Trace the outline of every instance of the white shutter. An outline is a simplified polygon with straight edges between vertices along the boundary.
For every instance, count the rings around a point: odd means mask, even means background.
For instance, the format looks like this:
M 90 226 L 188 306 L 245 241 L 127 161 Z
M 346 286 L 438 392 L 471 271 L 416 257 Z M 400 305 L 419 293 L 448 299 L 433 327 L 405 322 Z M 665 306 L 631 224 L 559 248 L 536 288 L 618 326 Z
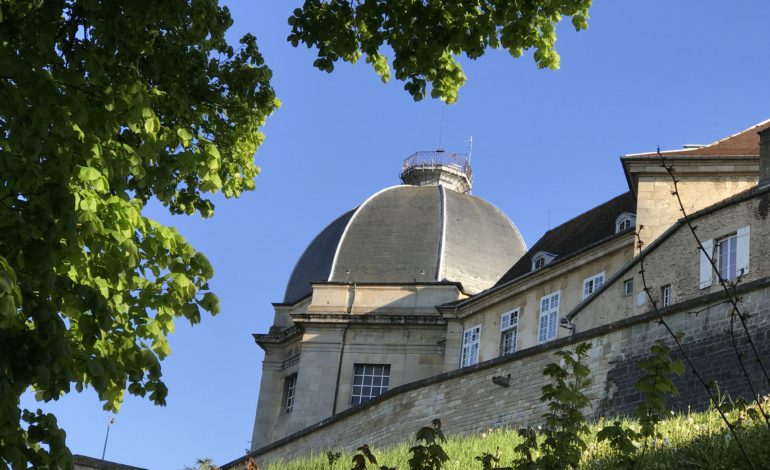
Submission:
M 737 276 L 746 275 L 749 271 L 750 236 L 750 226 L 746 226 L 737 230 L 737 246 L 736 269 Z
M 703 247 L 708 256 L 702 251 L 700 251 L 700 289 L 706 288 L 712 285 L 713 273 L 713 267 L 709 258 L 713 255 L 713 238 L 702 242 Z

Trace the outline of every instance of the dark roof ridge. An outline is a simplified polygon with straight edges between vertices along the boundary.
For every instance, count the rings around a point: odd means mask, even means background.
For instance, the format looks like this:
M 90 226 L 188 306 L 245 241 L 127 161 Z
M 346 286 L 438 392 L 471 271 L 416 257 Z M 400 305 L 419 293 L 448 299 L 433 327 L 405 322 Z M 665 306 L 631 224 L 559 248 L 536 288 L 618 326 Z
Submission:
M 626 235 L 631 232 L 633 227 L 617 233 L 613 232 L 591 242 L 564 253 L 551 253 L 558 256 L 551 263 L 536 271 L 529 269 L 514 276 L 508 276 L 516 267 L 526 259 L 531 266 L 531 256 L 540 252 L 549 250 L 542 248 L 540 243 L 549 233 L 561 228 L 568 224 L 604 207 L 622 198 L 628 198 L 624 203 L 633 202 L 633 197 L 631 193 L 627 191 L 604 202 L 594 207 L 548 231 L 528 251 L 504 276 L 500 278 L 494 286 L 470 297 L 439 305 L 437 309 L 451 308 L 473 302 L 493 293 L 533 274 L 542 272 L 580 254 Z M 635 210 L 624 210 L 617 213 L 614 217 L 626 212 L 635 213 Z
M 630 191 L 626 191 L 591 208 L 586 210 L 583 212 L 560 224 L 552 229 L 547 230 L 544 234 L 542 238 L 548 233 L 555 230 L 559 229 L 568 224 L 586 215 L 591 212 L 596 210 L 620 198 L 625 196 L 630 193 Z M 630 212 L 635 214 L 635 212 Z
M 499 290 L 506 288 L 536 273 L 541 273 L 547 271 L 551 268 L 560 265 L 561 263 L 592 249 L 596 248 L 616 239 L 624 236 L 633 233 L 634 227 L 632 227 L 597 241 L 578 250 L 559 257 L 544 267 L 535 271 L 529 271 L 515 278 L 509 280 L 504 283 L 496 285 L 479 293 L 464 299 L 461 299 L 436 306 L 437 309 L 444 309 L 464 305 L 480 299 Z
M 555 261 L 582 250 L 616 234 L 615 229 L 615 222 L 618 216 L 624 213 L 636 213 L 635 199 L 631 192 L 627 191 L 604 202 L 576 216 L 548 231 L 495 283 L 495 287 L 506 283 L 531 271 L 531 264 L 533 255 L 543 251 L 556 255 Z

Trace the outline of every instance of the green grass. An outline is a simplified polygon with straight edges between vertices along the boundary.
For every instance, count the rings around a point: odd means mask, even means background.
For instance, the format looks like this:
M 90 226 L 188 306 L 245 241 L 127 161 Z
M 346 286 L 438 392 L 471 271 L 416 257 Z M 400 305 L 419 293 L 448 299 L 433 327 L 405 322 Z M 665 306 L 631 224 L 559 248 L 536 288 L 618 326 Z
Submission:
M 655 442 L 648 442 L 645 450 L 644 442 L 638 442 L 637 453 L 628 459 L 614 452 L 605 442 L 598 443 L 595 436 L 598 430 L 613 421 L 601 420 L 591 423 L 589 435 L 584 438 L 588 446 L 582 457 L 581 468 L 590 469 L 612 469 L 633 468 L 656 469 L 726 469 L 749 468 L 739 449 L 714 408 L 705 412 L 688 414 L 674 414 L 660 424 L 658 428 L 663 438 Z M 486 432 L 476 435 L 449 438 L 444 448 L 451 459 L 443 469 L 482 469 L 482 464 L 473 458 L 485 452 L 501 455 L 500 466 L 510 466 L 516 456 L 513 449 L 522 441 L 515 429 L 491 429 Z M 747 408 L 737 406 L 729 413 L 730 421 L 738 423 L 740 439 L 757 469 L 770 468 L 770 432 L 761 417 L 747 412 Z M 341 457 L 333 467 L 328 466 L 326 454 L 268 465 L 266 470 L 347 470 L 351 468 L 352 452 L 343 452 Z M 409 450 L 413 442 L 404 442 L 397 445 L 381 448 L 371 447 L 380 465 L 394 466 L 400 470 L 408 470 Z M 623 419 L 624 425 L 640 429 L 634 420 Z M 765 409 L 770 408 L 770 401 L 765 401 Z

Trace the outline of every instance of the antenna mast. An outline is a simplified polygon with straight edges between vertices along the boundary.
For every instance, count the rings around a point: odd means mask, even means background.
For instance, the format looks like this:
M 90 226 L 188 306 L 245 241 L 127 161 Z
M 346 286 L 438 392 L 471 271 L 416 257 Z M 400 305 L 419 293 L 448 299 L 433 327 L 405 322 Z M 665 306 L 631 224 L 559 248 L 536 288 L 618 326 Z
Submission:
M 437 150 L 441 151 L 442 149 L 443 132 L 444 128 L 445 116 L 445 112 L 446 108 L 445 106 L 442 110 L 441 122 L 439 138 Z
M 469 165 L 471 161 L 472 151 L 473 142 L 473 138 L 471 135 L 469 139 L 465 142 L 468 143 L 468 147 L 467 157 L 468 163 Z

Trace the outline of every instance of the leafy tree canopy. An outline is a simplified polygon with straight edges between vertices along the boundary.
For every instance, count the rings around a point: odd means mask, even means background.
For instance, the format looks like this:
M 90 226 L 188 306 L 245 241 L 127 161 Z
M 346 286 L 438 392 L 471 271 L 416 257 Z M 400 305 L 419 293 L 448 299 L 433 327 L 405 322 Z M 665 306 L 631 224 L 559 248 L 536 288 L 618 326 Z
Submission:
M 175 214 L 213 215 L 210 195 L 220 191 L 228 198 L 254 188 L 254 155 L 263 138 L 259 129 L 279 104 L 270 83 L 271 71 L 264 63 L 254 37 L 246 34 L 235 48 L 224 39 L 232 20 L 228 11 L 212 0 L 0 0 L 0 466 L 67 467 L 71 458 L 54 415 L 20 408 L 20 395 L 32 389 L 42 401 L 54 400 L 75 388 L 93 387 L 108 410 L 118 411 L 125 391 L 163 405 L 168 391 L 161 378 L 160 361 L 170 353 L 167 338 L 179 316 L 197 324 L 203 312 L 218 313 L 218 300 L 207 285 L 214 269 L 176 230 L 143 216 L 143 208 L 153 197 Z M 479 57 L 488 48 L 504 48 L 515 56 L 532 47 L 538 67 L 558 67 L 554 28 L 562 15 L 570 15 L 577 30 L 584 28 L 590 0 L 507 1 L 343 0 L 309 0 L 288 19 L 293 28 L 288 40 L 318 47 L 317 67 L 330 72 L 338 59 L 354 62 L 363 54 L 385 81 L 391 73 L 383 48 L 392 49 L 394 73 L 416 100 L 424 97 L 429 82 L 433 96 L 453 103 L 465 78 L 455 56 Z
M 167 338 L 180 315 L 197 324 L 203 311 L 218 313 L 218 300 L 206 284 L 213 273 L 210 263 L 176 231 L 142 215 L 149 198 L 160 200 L 171 212 L 212 216 L 213 206 L 207 195 L 221 191 L 230 198 L 254 187 L 254 154 L 262 138 L 259 128 L 278 104 L 254 37 L 246 35 L 237 48 L 228 45 L 223 35 L 233 21 L 216 0 L 172 1 L 142 0 L 0 1 L 0 460 L 15 467 L 66 466 L 69 456 L 54 416 L 20 409 L 19 396 L 31 387 L 41 400 L 54 400 L 73 388 L 93 387 L 108 410 L 118 410 L 125 391 L 164 405 L 167 390 L 161 379 L 160 360 L 170 353 Z
M 459 87 L 465 83 L 466 77 L 455 57 L 465 53 L 471 60 L 482 56 L 488 48 L 503 48 L 515 57 L 521 56 L 526 49 L 535 48 L 534 58 L 539 68 L 558 68 L 560 59 L 555 49 L 556 25 L 564 15 L 571 16 L 574 27 L 579 31 L 586 28 L 591 0 L 306 0 L 302 8 L 295 9 L 289 20 L 292 30 L 289 40 L 295 47 L 301 43 L 318 48 L 318 57 L 313 65 L 330 73 L 338 60 L 354 63 L 364 56 L 384 81 L 390 80 L 391 68 L 382 48 L 389 46 L 393 54 L 392 66 L 397 79 L 406 82 L 404 88 L 418 101 L 426 96 L 426 84 L 431 84 L 431 96 L 452 103 L 456 101 Z

